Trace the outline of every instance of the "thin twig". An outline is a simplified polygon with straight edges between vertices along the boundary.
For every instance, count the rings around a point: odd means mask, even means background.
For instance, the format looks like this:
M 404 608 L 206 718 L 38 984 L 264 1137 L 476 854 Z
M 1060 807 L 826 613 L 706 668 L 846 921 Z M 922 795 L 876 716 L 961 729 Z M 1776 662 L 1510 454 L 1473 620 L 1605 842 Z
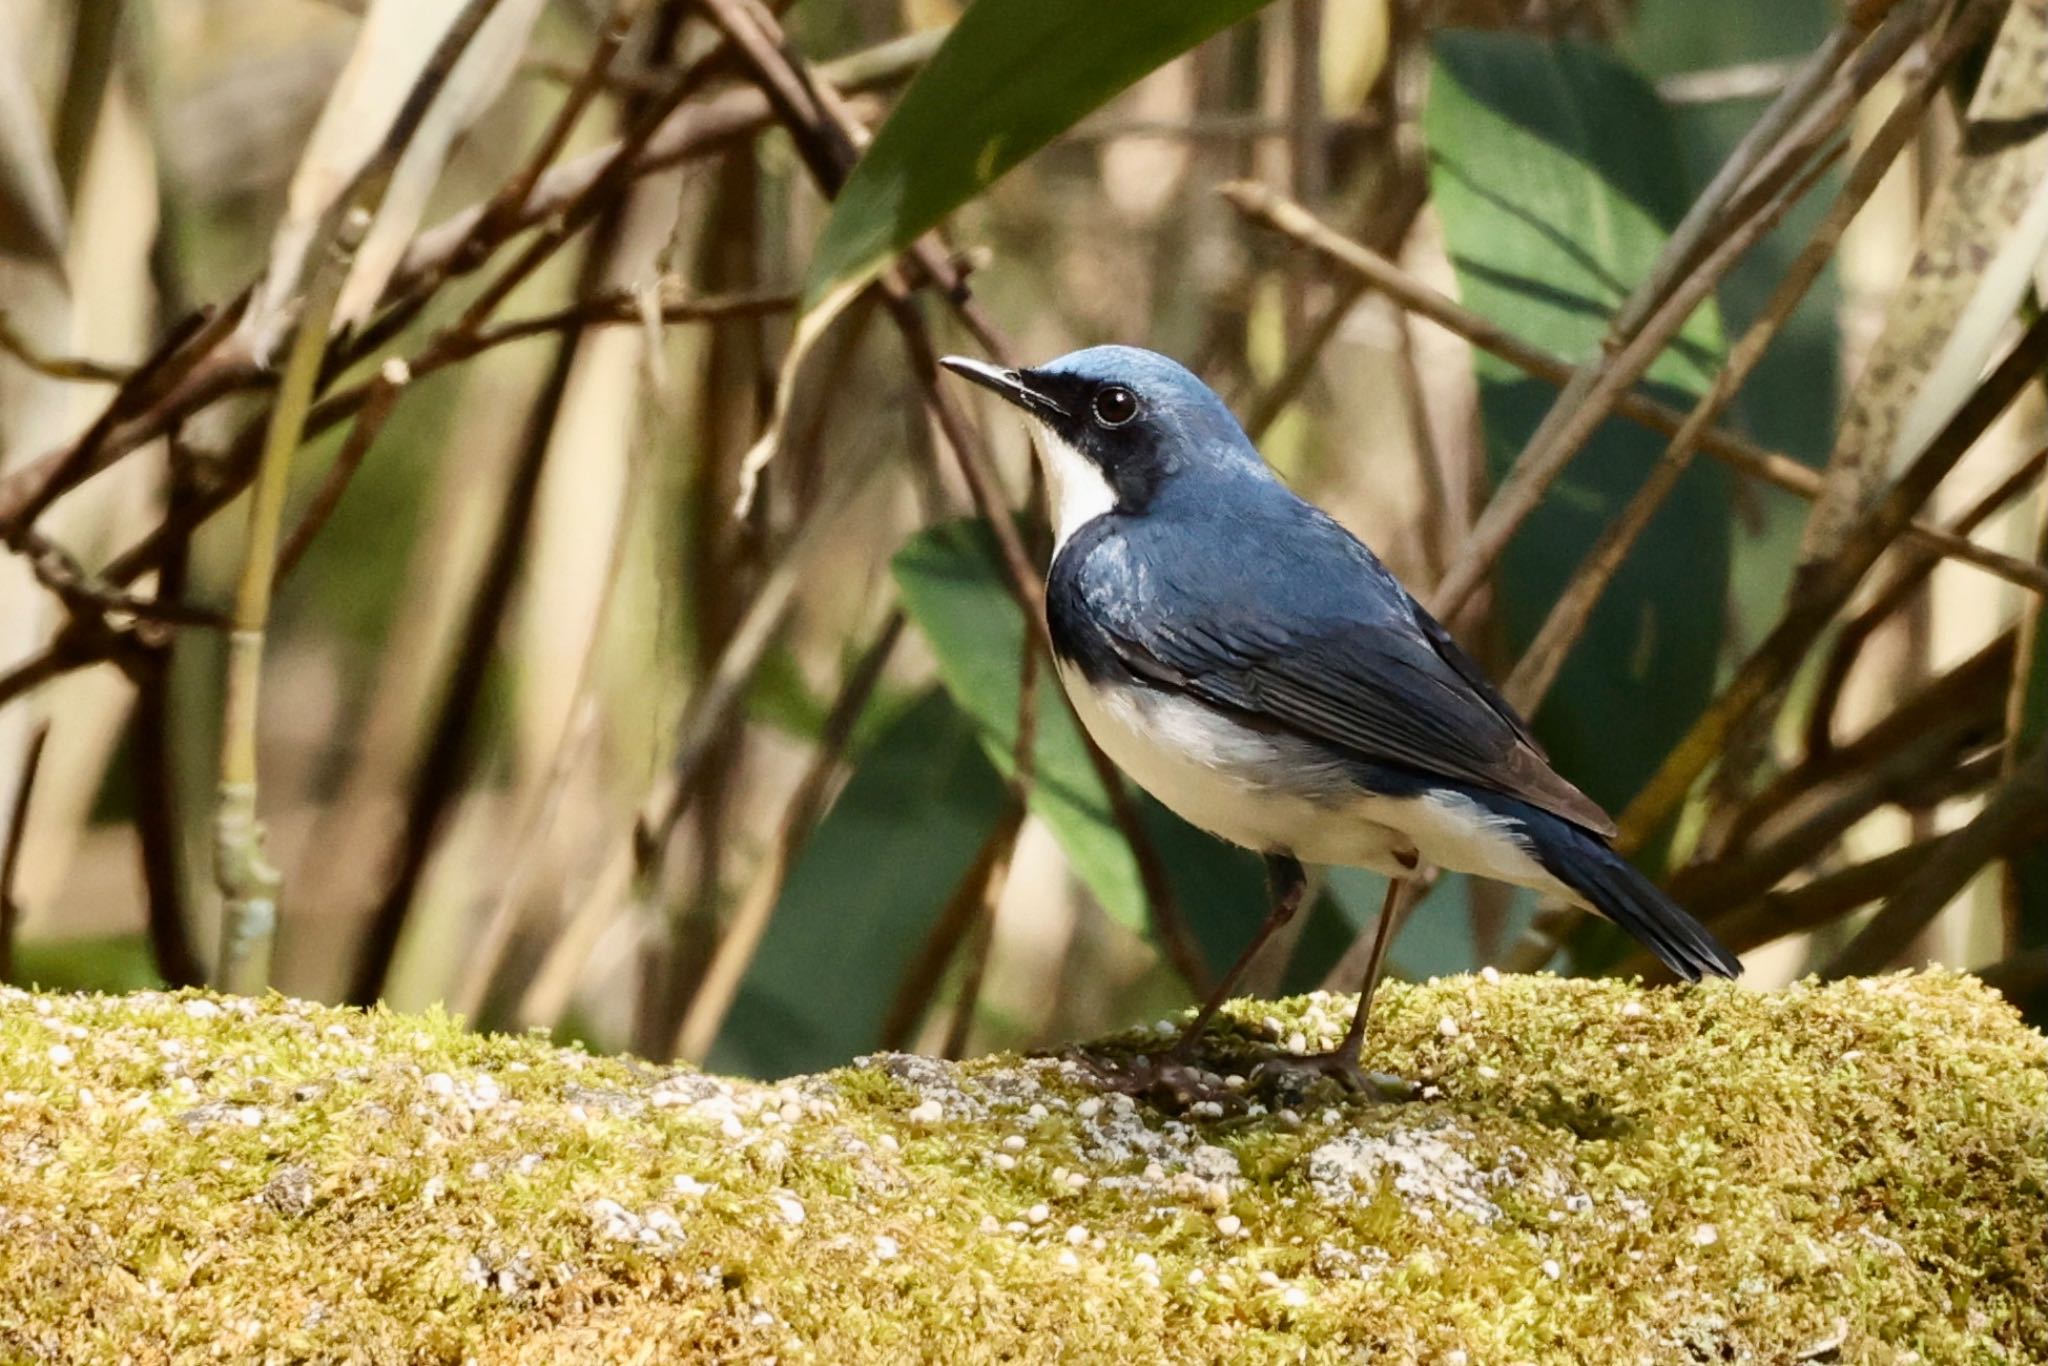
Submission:
M 1794 198 L 1779 192 L 1814 147 L 1846 121 L 1863 87 L 1854 80 L 1837 84 L 1824 99 L 1816 95 L 1850 50 L 1852 34 L 1839 29 L 1740 143 L 1673 232 L 1651 268 L 1616 311 L 1595 352 L 1576 367 L 1477 520 L 1458 556 L 1431 596 L 1430 606 L 1440 617 L 1451 618 L 1488 579 L 1509 541 L 1625 392 L 1637 382 L 1760 233 L 1743 229 L 1761 217 L 1775 221 L 1791 208 Z M 1897 13 L 1884 28 L 1891 43 L 1871 42 L 1850 69 L 1873 81 L 1897 59 L 1912 32 Z M 1794 126 L 1803 110 L 1807 121 Z
M 585 111 L 604 85 L 640 9 L 639 0 L 615 0 L 590 56 L 543 134 L 518 171 L 490 198 L 451 258 L 459 263 L 484 252 L 516 230 L 516 221 L 540 179 L 557 157 Z
M 454 659 L 411 790 L 390 880 L 367 925 L 347 996 L 351 1004 L 372 1005 L 381 994 L 443 818 L 456 794 L 476 720 L 477 702 L 517 576 L 520 557 L 527 540 L 553 436 L 585 332 L 575 328 L 562 333 L 547 377 L 528 414 L 488 548 L 459 633 Z M 605 223 L 582 266 L 583 288 L 590 288 L 602 272 L 613 248 L 612 222 Z
M 496 7 L 498 0 L 469 0 L 442 35 L 371 158 L 324 216 L 309 250 L 313 263 L 299 322 L 267 428 L 254 485 L 243 568 L 236 595 L 226 668 L 215 833 L 216 877 L 223 895 L 222 940 L 215 981 L 226 990 L 251 995 L 267 986 L 269 946 L 275 931 L 282 878 L 264 851 L 265 832 L 258 813 L 256 730 L 263 655 L 275 575 L 278 537 L 292 459 L 300 443 L 327 347 L 331 319 L 359 246 L 369 231 L 403 154 L 469 44 Z
M 575 773 L 593 749 L 600 732 L 597 702 L 579 685 L 577 701 L 552 756 L 530 818 L 520 822 L 516 837 L 508 850 L 512 864 L 475 937 L 465 946 L 463 971 L 448 995 L 448 1010 L 474 1021 L 485 1004 L 499 966 L 511 944 L 520 913 L 542 862 L 542 856 Z
M 1911 874 L 1847 946 L 1828 962 L 1822 975 L 1833 978 L 1879 971 L 1924 929 L 1985 864 L 2036 838 L 2048 822 L 2048 743 L 2043 743 L 1997 787 L 1974 818 L 1942 842 L 1940 849 Z
M 1737 262 L 1792 209 L 1818 176 L 1794 180 L 1786 192 L 1768 201 L 1722 236 L 1619 346 L 1580 372 L 1589 375 L 1582 397 L 1573 403 L 1571 380 L 1551 410 L 1556 420 L 1547 417 L 1504 477 L 1464 541 L 1457 559 L 1432 593 L 1430 606 L 1440 617 L 1451 618 L 1490 577 L 1500 555 L 1573 458 L 1613 412 L 1622 396 L 1640 379 Z
M 175 353 L 151 375 L 148 361 L 138 367 L 95 426 L 75 441 L 26 463 L 0 478 L 0 535 L 34 516 L 23 508 L 46 506 L 86 478 L 157 439 L 177 423 L 229 393 L 274 382 L 245 355 L 226 355 L 218 344 L 232 333 L 251 292 L 246 288 L 227 305 L 195 315 L 167 338 Z M 772 125 L 772 111 L 759 90 L 739 89 L 678 110 L 632 146 L 623 174 L 634 180 L 716 151 Z M 946 35 L 941 27 L 883 43 L 824 65 L 822 72 L 849 91 L 891 86 L 920 68 Z M 505 227 L 508 235 L 556 216 L 592 189 L 629 143 L 616 142 L 550 168 Z M 406 298 L 428 280 L 445 278 L 484 214 L 487 202 L 459 212 L 415 237 L 386 291 L 386 298 Z M 34 671 L 40 677 L 62 669 L 62 661 L 41 660 Z M 374 321 L 364 336 L 385 336 Z
M 1006 884 L 1026 811 L 1020 794 L 1015 793 L 956 894 L 970 905 L 971 925 L 963 972 L 941 1048 L 941 1056 L 956 1060 L 964 1056 L 972 1029 L 993 942 L 997 905 Z
M 0 981 L 12 982 L 14 973 L 14 945 L 22 910 L 15 896 L 15 883 L 26 842 L 27 820 L 34 788 L 48 735 L 48 722 L 35 729 L 24 752 L 4 845 L 0 847 Z
M 184 831 L 180 816 L 178 769 L 174 751 L 175 709 L 171 680 L 176 644 L 174 637 L 141 650 L 129 672 L 135 691 L 130 727 L 137 847 L 146 894 L 146 931 L 157 973 L 170 987 L 198 986 L 205 981 L 205 966 L 193 943 L 188 905 Z M 186 541 L 166 557 L 158 578 L 156 596 L 166 602 L 183 598 L 188 582 L 189 545 Z M 174 506 L 192 494 L 182 462 L 174 456 L 166 506 Z
M 132 368 L 79 357 L 49 355 L 40 351 L 16 329 L 5 309 L 0 309 L 0 351 L 10 355 L 26 368 L 41 376 L 62 381 L 118 385 L 124 383 L 133 372 Z
M 714 661 L 692 693 L 677 727 L 669 765 L 644 799 L 633 832 L 637 881 L 658 881 L 658 864 L 698 786 L 702 766 L 729 728 L 755 676 L 788 617 L 813 556 L 835 525 L 834 514 L 859 494 L 884 465 L 871 461 L 817 501 L 781 546 Z
M 1787 680 L 1819 634 L 1943 478 L 2048 359 L 2048 315 L 2039 318 L 1874 507 L 1856 522 L 1834 558 L 1816 565 L 1806 587 L 1667 758 L 1622 815 L 1620 845 L 1639 849 L 1668 819 L 1738 725 L 1753 709 Z
M 1328 263 L 1371 285 L 1408 310 L 1536 378 L 1561 384 L 1571 372 L 1570 362 L 1523 340 L 1419 280 L 1379 254 L 1335 231 L 1298 205 L 1255 182 L 1233 182 L 1220 191 L 1241 214 L 1315 252 Z M 1717 428 L 1701 435 L 1702 450 L 1741 472 L 1808 501 L 1819 496 L 1823 476 L 1808 466 Z M 2048 594 L 2048 573 L 2040 566 L 1981 547 L 1935 524 L 1915 521 L 1907 539 L 1950 558 L 1962 560 L 2037 593 Z M 1686 414 L 1631 391 L 1616 404 L 1616 412 L 1665 437 L 1675 437 L 1684 425 Z
M 935 351 L 921 313 L 894 271 L 888 271 L 877 284 L 910 354 L 911 366 L 977 505 L 995 536 L 1010 589 L 1025 612 L 1029 634 L 1048 659 L 1054 658 L 1044 616 L 1043 590 L 1013 518 L 991 458 L 954 394 L 940 384 Z M 749 0 L 706 0 L 708 10 L 751 64 L 762 87 L 796 141 L 821 190 L 830 197 L 850 167 L 858 135 L 842 99 L 825 73 L 815 72 L 789 53 L 771 16 Z M 1112 814 L 1137 863 L 1154 932 L 1168 961 L 1201 993 L 1207 969 L 1178 909 L 1168 877 L 1117 769 L 1091 740 L 1087 746 L 1092 764 L 1108 796 Z M 997 355 L 1006 356 L 1007 346 L 987 317 L 966 297 L 963 278 L 941 243 L 928 233 L 908 253 L 915 265 L 937 283 L 980 342 Z
M 411 372 L 402 360 L 387 361 L 368 386 L 354 424 L 317 489 L 284 542 L 275 571 L 279 581 L 290 575 L 332 514 L 411 378 Z
M 162 390 L 178 383 L 206 351 L 231 330 L 238 309 L 204 309 L 179 321 L 144 360 L 127 373 L 99 416 L 75 441 L 0 476 L 0 539 L 12 544 L 60 494 L 104 468 L 114 432 L 132 412 L 147 407 Z
M 724 1023 L 767 928 L 791 867 L 824 813 L 832 781 L 841 768 L 853 732 L 901 634 L 906 619 L 900 608 L 892 608 L 874 639 L 849 674 L 823 726 L 818 747 L 785 808 L 772 849 L 756 873 L 682 1018 L 671 1053 L 676 1057 L 697 1062 L 708 1053 Z
M 1890 114 L 1853 165 L 1835 199 L 1747 331 L 1736 343 L 1706 394 L 1697 402 L 1682 428 L 1624 510 L 1605 531 L 1562 592 L 1503 689 L 1510 702 L 1531 713 L 1542 701 L 1620 564 L 1689 465 L 1704 435 L 1719 419 L 1834 254 L 1850 223 L 1865 205 L 1905 146 L 1922 132 L 1924 108 L 1964 50 L 1951 40 L 1915 74 Z M 1806 192 L 1835 158 L 1824 152 L 1778 196 L 1776 212 L 1768 205 L 1726 240 L 1744 250 Z
M 1913 693 L 1851 741 L 1812 750 L 1747 801 L 1732 822 L 1724 844 L 1740 849 L 1768 821 L 1815 789 L 1880 761 L 1882 756 L 1932 728 L 1965 722 L 1979 730 L 1991 729 L 1984 742 L 1993 743 L 2000 739 L 2004 699 L 2015 669 L 2015 631 L 2007 629 L 1939 677 L 1920 685 Z
M 1732 401 L 1831 254 L 1832 239 L 1823 248 L 1818 237 L 1797 268 L 1787 273 L 1756 321 L 1732 349 L 1722 369 L 1620 513 L 1603 531 L 1552 605 L 1544 621 L 1502 688 L 1505 697 L 1525 714 L 1535 714 L 1623 562 L 1691 464 L 1703 436 Z M 1789 186 L 1781 199 L 1725 238 L 1719 250 L 1742 254 L 1770 229 L 1832 164 L 1832 156 L 1817 157 L 1806 176 Z
M 1908 553 L 1879 593 L 1840 629 L 1818 679 L 1806 726 L 1806 742 L 1809 755 L 1823 754 L 1833 748 L 1833 723 L 1841 691 L 1864 645 L 1885 621 L 1912 599 L 1917 589 L 1925 582 L 1940 558 L 1916 550 Z M 1966 535 L 2035 484 L 2048 466 L 2048 446 L 2043 446 L 2013 469 L 2007 477 L 1958 515 L 1948 528 L 1957 535 Z

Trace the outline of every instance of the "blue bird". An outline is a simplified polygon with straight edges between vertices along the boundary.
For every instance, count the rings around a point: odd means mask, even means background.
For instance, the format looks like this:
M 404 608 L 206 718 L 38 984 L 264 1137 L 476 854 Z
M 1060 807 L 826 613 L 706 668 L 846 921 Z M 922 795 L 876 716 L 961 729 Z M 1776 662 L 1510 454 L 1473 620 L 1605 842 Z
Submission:
M 1537 890 L 1613 920 L 1685 980 L 1739 974 L 1739 960 L 1610 847 L 1616 828 L 1604 810 L 1553 769 L 1525 723 L 1491 685 L 1479 667 L 1364 544 L 1277 478 L 1218 395 L 1178 362 L 1139 348 L 1100 345 L 1031 369 L 1012 370 L 957 356 L 940 363 L 1020 408 L 1034 427 L 1048 488 L 1055 543 L 1046 586 L 1048 623 L 1061 681 L 1089 735 L 1128 775 L 1191 824 L 1265 856 L 1274 902 L 1252 940 L 1170 1055 L 1181 1062 L 1261 946 L 1297 911 L 1306 885 L 1302 861 L 1373 869 L 1391 879 L 1357 1012 L 1335 1051 L 1290 1061 L 1358 1090 L 1385 1093 L 1398 1084 L 1360 1069 L 1364 1032 L 1401 882 L 1424 862 Z

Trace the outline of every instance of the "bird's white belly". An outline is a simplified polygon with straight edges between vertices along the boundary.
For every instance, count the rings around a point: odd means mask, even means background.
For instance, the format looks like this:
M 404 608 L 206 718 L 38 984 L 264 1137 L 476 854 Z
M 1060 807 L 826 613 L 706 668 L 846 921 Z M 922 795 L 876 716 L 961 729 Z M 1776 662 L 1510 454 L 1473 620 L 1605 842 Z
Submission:
M 1072 667 L 1062 662 L 1060 676 L 1086 730 L 1122 770 L 1181 817 L 1219 837 L 1262 852 L 1287 853 L 1308 862 L 1362 867 L 1395 877 L 1412 870 L 1419 860 L 1579 900 L 1539 865 L 1501 821 L 1453 791 L 1411 797 L 1381 797 L 1362 792 L 1349 772 L 1302 741 L 1245 727 L 1192 701 L 1152 689 L 1118 685 L 1092 686 Z

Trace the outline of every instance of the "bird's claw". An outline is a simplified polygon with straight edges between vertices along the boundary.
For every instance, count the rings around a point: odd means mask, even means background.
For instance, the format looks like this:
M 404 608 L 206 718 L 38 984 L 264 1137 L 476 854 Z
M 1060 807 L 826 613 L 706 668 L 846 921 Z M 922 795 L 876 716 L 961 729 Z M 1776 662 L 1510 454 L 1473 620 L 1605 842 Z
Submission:
M 1173 1053 L 1154 1055 L 1145 1054 L 1111 1057 L 1078 1050 L 1069 1055 L 1092 1075 L 1102 1089 L 1148 1101 L 1177 1113 L 1207 1102 L 1228 1110 L 1243 1108 L 1244 1091 L 1232 1088 L 1223 1077 Z
M 1319 1081 L 1328 1080 L 1351 1095 L 1376 1103 L 1398 1103 L 1419 1099 L 1422 1089 L 1419 1084 L 1388 1074 L 1364 1071 L 1355 1055 L 1341 1050 L 1309 1054 L 1280 1053 L 1261 1060 L 1251 1078 L 1253 1087 L 1300 1093 Z
M 1176 1053 L 1111 1057 L 1080 1051 L 1068 1055 L 1081 1064 L 1103 1089 L 1137 1098 L 1179 1113 L 1204 1102 L 1218 1107 L 1221 1113 L 1240 1113 L 1252 1099 L 1266 1094 L 1286 1106 L 1302 1098 L 1318 1083 L 1331 1082 L 1346 1094 L 1370 1103 L 1400 1103 L 1420 1098 L 1421 1085 L 1387 1074 L 1364 1071 L 1356 1057 L 1340 1050 L 1314 1054 L 1274 1054 L 1261 1059 L 1242 1077 L 1226 1077 Z

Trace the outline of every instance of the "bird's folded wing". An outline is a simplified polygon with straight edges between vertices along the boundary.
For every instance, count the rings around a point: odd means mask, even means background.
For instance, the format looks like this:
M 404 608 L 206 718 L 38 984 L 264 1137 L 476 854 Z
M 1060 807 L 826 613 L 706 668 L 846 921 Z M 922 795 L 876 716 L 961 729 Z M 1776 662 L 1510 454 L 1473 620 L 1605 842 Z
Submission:
M 1418 629 L 1368 622 L 1156 619 L 1150 624 L 1124 614 L 1107 629 L 1117 653 L 1137 675 L 1273 726 L 1343 749 L 1364 759 L 1464 782 L 1517 798 L 1605 837 L 1616 828 L 1599 806 L 1551 768 L 1521 722 L 1478 673 L 1476 665 L 1460 668 Z

